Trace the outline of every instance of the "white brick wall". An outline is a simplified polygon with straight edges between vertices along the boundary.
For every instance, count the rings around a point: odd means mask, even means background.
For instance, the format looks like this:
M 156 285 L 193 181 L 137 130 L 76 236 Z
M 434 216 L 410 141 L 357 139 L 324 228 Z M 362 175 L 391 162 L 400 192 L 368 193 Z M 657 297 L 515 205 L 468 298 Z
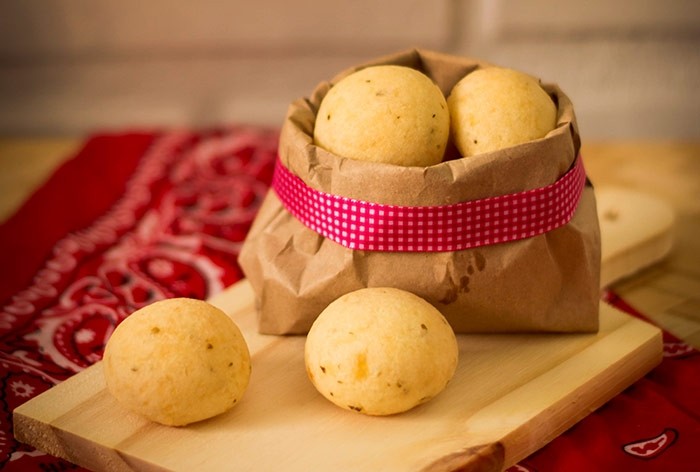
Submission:
M 137 126 L 202 126 L 233 122 L 279 125 L 290 101 L 309 92 L 317 82 L 354 63 L 413 46 L 478 57 L 532 73 L 550 82 L 557 82 L 574 99 L 584 138 L 700 138 L 700 96 L 697 92 L 700 73 L 700 3 L 688 0 L 563 1 L 547 0 L 401 0 L 337 2 L 302 0 L 172 2 L 165 0 L 5 0 L 0 3 L 0 134 L 70 134 Z

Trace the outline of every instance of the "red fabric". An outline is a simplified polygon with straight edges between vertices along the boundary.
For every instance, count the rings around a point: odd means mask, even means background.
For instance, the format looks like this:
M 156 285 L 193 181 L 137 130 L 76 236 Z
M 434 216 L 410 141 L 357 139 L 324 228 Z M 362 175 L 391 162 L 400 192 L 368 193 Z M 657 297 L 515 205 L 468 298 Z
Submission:
M 582 159 L 578 158 L 571 169 L 555 182 L 547 186 L 522 192 L 447 205 L 424 207 L 387 205 L 353 199 L 323 192 L 310 187 L 278 161 L 272 185 L 285 208 L 308 228 L 350 249 L 395 252 L 434 252 L 453 251 L 523 239 L 544 233 L 566 224 L 574 216 L 586 179 Z
M 65 163 L 45 185 L 37 190 L 28 200 L 22 209 L 0 226 L 0 267 L 6 268 L 0 272 L 0 302 L 26 286 L 50 251 L 55 242 L 69 232 L 86 226 L 108 210 L 124 191 L 126 182 L 142 155 L 154 138 L 153 134 L 131 133 L 112 136 L 96 136 L 89 139 L 75 158 Z
M 106 340 L 116 325 L 133 310 L 156 299 L 175 296 L 208 297 L 242 277 L 236 262 L 238 250 L 272 177 L 276 155 L 277 132 L 255 128 L 232 128 L 200 133 L 183 132 L 103 135 L 91 138 L 81 152 L 58 171 L 13 218 L 0 227 L 0 278 L 3 291 L 0 305 L 0 468 L 7 471 L 64 470 L 74 466 L 17 442 L 12 435 L 12 409 L 100 359 Z M 700 356 L 697 351 L 665 333 L 666 354 L 662 364 L 637 383 L 511 470 L 682 471 L 698 470 L 694 447 L 700 443 Z M 607 299 L 619 308 L 641 316 L 615 296 Z

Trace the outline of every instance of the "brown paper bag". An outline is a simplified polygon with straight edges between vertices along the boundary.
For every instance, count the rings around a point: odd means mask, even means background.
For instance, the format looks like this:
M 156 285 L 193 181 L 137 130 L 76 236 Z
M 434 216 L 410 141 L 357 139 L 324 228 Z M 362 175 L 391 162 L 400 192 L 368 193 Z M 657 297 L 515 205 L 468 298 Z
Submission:
M 540 235 L 521 240 L 458 251 L 422 253 L 365 251 L 351 250 L 307 228 L 283 207 L 274 190 L 270 190 L 243 246 L 239 262 L 255 293 L 260 332 L 271 334 L 306 333 L 317 316 L 331 302 L 346 293 L 366 287 L 388 286 L 408 290 L 426 299 L 444 314 L 456 332 L 590 332 L 598 329 L 600 237 L 593 189 L 586 185 L 573 218 L 565 225 Z M 579 151 L 580 144 L 573 107 L 566 95 L 554 85 L 543 85 L 558 105 L 558 125 L 545 138 L 499 151 L 444 162 L 425 168 L 363 162 L 339 157 L 315 146 L 312 138 L 316 112 L 331 83 L 360 68 L 377 64 L 399 64 L 419 69 L 433 79 L 447 96 L 455 83 L 473 69 L 490 65 L 483 62 L 421 50 L 411 50 L 345 71 L 330 82 L 318 85 L 309 99 L 299 99 L 291 104 L 281 132 L 279 154 L 282 163 L 312 188 L 332 194 L 376 203 L 409 206 L 442 205 L 530 190 L 552 184 L 570 168 Z

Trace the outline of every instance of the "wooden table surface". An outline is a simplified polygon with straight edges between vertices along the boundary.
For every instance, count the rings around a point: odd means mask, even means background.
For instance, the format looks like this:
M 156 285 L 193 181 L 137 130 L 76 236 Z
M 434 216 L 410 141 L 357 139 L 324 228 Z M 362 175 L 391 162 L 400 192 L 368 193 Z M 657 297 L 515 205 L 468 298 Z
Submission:
M 596 187 L 615 186 L 638 190 L 663 199 L 673 207 L 677 216 L 674 233 L 675 244 L 667 260 L 615 284 L 613 289 L 634 307 L 651 318 L 660 326 L 700 349 L 700 142 L 686 143 L 675 142 L 611 141 L 585 143 L 582 150 L 588 174 Z M 83 138 L 32 138 L 0 137 L 0 223 L 8 218 L 34 190 L 46 180 L 57 166 L 79 149 Z

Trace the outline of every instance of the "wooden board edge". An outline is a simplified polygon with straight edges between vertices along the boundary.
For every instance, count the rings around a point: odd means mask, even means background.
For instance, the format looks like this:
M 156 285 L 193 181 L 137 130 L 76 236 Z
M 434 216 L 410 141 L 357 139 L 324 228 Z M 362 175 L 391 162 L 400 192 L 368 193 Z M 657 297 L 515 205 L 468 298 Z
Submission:
M 505 450 L 504 470 L 529 456 L 559 436 L 634 384 L 662 362 L 663 358 L 663 338 L 661 329 L 645 321 L 631 317 L 626 324 L 634 323 L 638 327 L 647 331 L 647 340 L 609 366 L 595 376 L 605 378 L 604 389 L 595 386 L 593 382 L 582 382 L 574 394 L 577 409 L 571 408 L 572 402 L 570 398 L 564 398 L 548 407 L 531 420 L 503 438 Z M 530 441 L 518 441 L 512 438 L 519 436 L 523 438 L 531 437 L 534 427 L 547 432 L 542 443 L 534 444 Z M 531 445 L 519 451 L 513 451 L 510 444 L 515 442 Z M 613 375 L 613 372 L 627 372 L 624 377 Z
M 671 231 L 658 234 L 655 238 L 649 240 L 633 249 L 610 256 L 601 263 L 601 271 L 600 286 L 603 288 L 610 286 L 635 274 L 646 268 L 651 266 L 659 262 L 668 256 L 672 249 L 674 244 L 674 237 Z
M 496 442 L 472 447 L 440 458 L 430 464 L 421 470 L 421 472 L 499 472 L 504 469 L 504 447 L 500 442 Z
M 30 445 L 38 450 L 82 466 L 89 467 L 82 458 L 83 454 L 71 447 L 71 442 L 66 436 L 72 434 L 53 426 L 54 422 L 82 402 L 86 401 L 85 396 L 80 394 L 81 387 L 86 384 L 92 384 L 92 377 L 100 374 L 100 361 L 77 373 L 15 408 L 12 413 L 13 419 L 13 435 L 17 441 Z M 57 405 L 54 400 L 55 395 L 63 393 L 62 397 L 68 401 L 64 404 Z M 114 464 L 110 463 L 117 470 L 130 470 L 118 467 Z M 50 411 L 52 415 L 44 415 Z M 80 442 L 84 440 L 77 438 Z
M 103 470 L 113 472 L 168 472 L 168 470 L 152 463 L 122 452 L 117 449 L 106 448 L 95 444 L 89 440 L 68 431 L 53 426 L 19 412 L 14 413 L 15 436 L 18 441 L 29 444 L 41 451 L 56 457 L 64 459 L 72 463 L 91 470 Z
M 25 415 L 25 411 L 31 411 L 36 414 L 32 416 L 38 416 L 37 412 L 50 410 L 54 419 L 58 417 L 75 406 L 85 401 L 85 396 L 81 394 L 86 384 L 91 384 L 91 377 L 101 373 L 101 367 L 98 367 L 100 360 L 84 369 L 25 402 L 14 409 L 13 415 Z M 50 397 L 57 394 L 57 392 L 64 394 L 63 396 L 66 400 L 66 404 L 59 410 Z M 51 423 L 51 419 L 47 422 Z
M 30 416 L 24 414 L 16 409 L 13 413 L 13 433 L 16 440 L 22 443 L 30 445 L 47 454 L 61 458 L 72 462 L 73 457 L 68 452 L 65 446 L 54 429 L 50 425 Z
M 667 256 L 673 245 L 674 233 L 677 217 L 673 208 L 668 202 L 651 194 L 619 186 L 602 186 L 595 189 L 602 245 L 601 276 L 600 287 L 606 287 L 621 279 L 626 278 L 655 263 Z M 641 228 L 634 222 L 647 217 L 647 223 Z M 613 213 L 608 216 L 608 211 Z

